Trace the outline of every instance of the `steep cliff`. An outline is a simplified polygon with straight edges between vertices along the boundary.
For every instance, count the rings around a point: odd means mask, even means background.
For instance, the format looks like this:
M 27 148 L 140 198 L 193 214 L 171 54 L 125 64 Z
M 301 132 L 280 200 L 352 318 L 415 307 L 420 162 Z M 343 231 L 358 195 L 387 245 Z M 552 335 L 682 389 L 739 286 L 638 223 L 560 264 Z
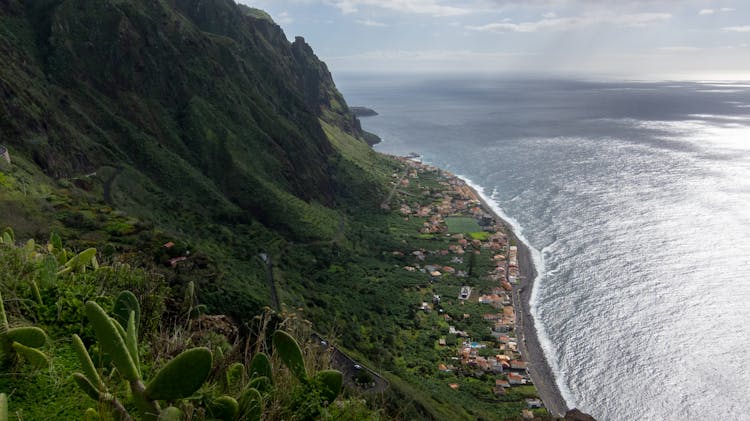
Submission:
M 262 13 L 226 0 L 123 1 L 111 0 L 79 0 L 24 2 L 10 0 L 2 4 L 0 43 L 0 137 L 12 150 L 29 157 L 51 178 L 72 177 L 106 167 L 116 168 L 138 183 L 138 198 L 133 188 L 116 191 L 124 183 L 114 183 L 113 199 L 123 199 L 117 205 L 136 211 L 144 203 L 162 204 L 166 210 L 180 207 L 214 215 L 257 218 L 269 226 L 296 231 L 296 220 L 310 202 L 331 206 L 340 190 L 347 187 L 335 181 L 338 157 L 320 126 L 319 117 L 360 138 L 360 126 L 334 85 L 330 73 L 301 38 L 290 44 L 282 30 Z

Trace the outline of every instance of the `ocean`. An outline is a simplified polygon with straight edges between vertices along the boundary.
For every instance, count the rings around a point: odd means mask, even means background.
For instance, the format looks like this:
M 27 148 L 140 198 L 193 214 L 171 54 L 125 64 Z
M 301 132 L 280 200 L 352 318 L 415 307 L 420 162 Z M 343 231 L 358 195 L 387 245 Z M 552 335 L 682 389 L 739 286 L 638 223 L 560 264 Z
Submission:
M 370 106 L 380 115 L 362 119 L 363 127 L 384 139 L 375 149 L 392 154 L 420 153 L 425 161 L 472 180 L 494 201 L 533 250 L 539 275 L 533 290 L 531 308 L 546 355 L 568 407 L 576 407 L 601 420 L 663 420 L 750 419 L 750 151 L 750 83 L 706 81 L 702 82 L 558 80 L 520 78 L 383 76 L 342 75 L 336 81 L 350 105 Z

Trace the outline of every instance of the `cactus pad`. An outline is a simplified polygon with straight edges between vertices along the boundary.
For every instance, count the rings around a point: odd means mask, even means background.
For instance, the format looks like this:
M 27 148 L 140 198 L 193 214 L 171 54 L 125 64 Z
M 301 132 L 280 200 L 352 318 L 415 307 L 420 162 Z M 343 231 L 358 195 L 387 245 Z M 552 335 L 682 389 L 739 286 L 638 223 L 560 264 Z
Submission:
M 343 382 L 343 376 L 341 372 L 337 370 L 324 370 L 319 372 L 315 375 L 315 379 L 322 387 L 321 396 L 328 401 L 329 404 L 334 401 L 341 391 Z
M 135 312 L 131 310 L 130 316 L 128 320 L 127 328 L 125 338 L 126 345 L 135 365 L 137 370 L 140 372 L 140 367 L 139 354 L 137 340 L 137 329 L 135 319 Z
M 263 376 L 252 379 L 248 385 L 249 388 L 256 388 L 259 392 L 264 393 L 270 392 L 273 386 L 271 381 L 268 377 Z
M 226 421 L 233 421 L 239 412 L 239 405 L 236 399 L 229 396 L 221 396 L 211 403 L 208 409 L 210 416 L 219 420 Z
M 260 421 L 262 414 L 262 403 L 263 401 L 262 396 L 259 391 L 253 388 L 247 388 L 240 397 L 239 402 L 239 419 L 249 421 Z
M 73 378 L 75 382 L 88 396 L 97 401 L 101 401 L 101 394 L 99 390 L 87 377 L 80 373 L 74 373 Z
M 272 340 L 275 352 L 279 355 L 282 361 L 297 378 L 299 381 L 307 381 L 307 374 L 301 349 L 297 341 L 292 336 L 285 332 L 280 330 L 274 332 Z
M 182 421 L 184 414 L 178 407 L 171 406 L 162 410 L 159 415 L 158 421 Z
M 135 312 L 135 324 L 136 328 L 140 326 L 140 321 L 141 315 L 139 302 L 133 293 L 127 290 L 121 292 L 117 297 L 114 306 L 113 313 L 116 320 L 123 326 L 127 326 L 129 317 L 131 312 Z
M 249 374 L 249 378 L 265 377 L 272 382 L 272 368 L 271 363 L 268 357 L 265 353 L 259 352 L 253 356 L 250 367 Z
M 137 380 L 139 376 L 138 370 L 128 350 L 123 337 L 118 330 L 113 320 L 109 318 L 102 308 L 96 302 L 90 301 L 85 304 L 87 315 L 93 326 L 102 351 L 110 355 L 115 366 L 125 379 L 130 381 Z
M 212 363 L 212 357 L 209 348 L 193 348 L 183 352 L 165 365 L 156 375 L 146 388 L 145 395 L 148 399 L 159 400 L 174 400 L 188 397 L 198 390 L 205 381 L 210 371 Z
M 99 414 L 96 410 L 92 408 L 88 408 L 85 412 L 83 417 L 83 421 L 100 421 L 101 419 Z
M 7 421 L 8 419 L 8 404 L 7 395 L 4 393 L 0 393 L 0 421 Z
M 227 392 L 233 394 L 242 390 L 244 387 L 246 381 L 245 374 L 245 368 L 243 364 L 238 362 L 235 362 L 227 368 L 225 375 L 226 380 Z
M 50 362 L 47 356 L 42 352 L 37 349 L 26 346 L 17 342 L 13 342 L 12 347 L 17 354 L 21 356 L 33 366 L 37 368 L 48 367 Z
M 32 348 L 40 348 L 46 343 L 47 337 L 42 329 L 35 327 L 18 327 L 14 328 L 8 329 L 6 336 L 8 340 L 13 341 Z
M 82 341 L 78 335 L 74 334 L 72 344 L 84 372 L 85 377 L 99 390 L 107 390 L 101 379 L 98 372 L 95 367 Z

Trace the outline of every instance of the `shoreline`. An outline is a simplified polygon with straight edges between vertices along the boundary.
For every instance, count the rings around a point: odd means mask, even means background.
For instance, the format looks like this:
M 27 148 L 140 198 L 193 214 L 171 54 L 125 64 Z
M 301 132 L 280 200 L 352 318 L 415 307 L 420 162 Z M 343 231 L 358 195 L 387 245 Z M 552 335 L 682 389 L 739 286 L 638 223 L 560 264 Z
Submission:
M 528 365 L 528 370 L 541 399 L 550 414 L 556 417 L 564 417 L 569 408 L 556 383 L 556 377 L 549 364 L 538 337 L 534 319 L 530 311 L 530 302 L 533 286 L 538 273 L 534 265 L 528 245 L 521 241 L 514 231 L 511 224 L 495 212 L 482 194 L 465 178 L 443 170 L 445 172 L 463 181 L 475 194 L 481 203 L 484 210 L 505 226 L 509 240 L 518 247 L 519 283 L 513 286 L 512 294 L 513 304 L 516 311 L 516 331 L 519 349 Z

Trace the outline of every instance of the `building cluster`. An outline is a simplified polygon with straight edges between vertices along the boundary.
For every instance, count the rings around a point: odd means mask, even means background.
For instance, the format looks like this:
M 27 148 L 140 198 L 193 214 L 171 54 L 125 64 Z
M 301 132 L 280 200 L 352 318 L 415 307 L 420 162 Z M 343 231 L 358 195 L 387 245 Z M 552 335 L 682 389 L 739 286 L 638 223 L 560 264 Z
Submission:
M 473 216 L 484 233 L 480 237 L 463 234 L 453 234 L 444 250 L 415 250 L 411 252 L 416 262 L 403 268 L 408 271 L 428 274 L 431 282 L 437 282 L 444 276 L 467 277 L 467 273 L 454 267 L 463 264 L 468 255 L 488 251 L 492 256 L 492 269 L 485 275 L 496 285 L 488 291 L 477 291 L 468 286 L 461 286 L 455 297 L 460 302 L 474 302 L 487 306 L 487 312 L 482 315 L 494 340 L 490 341 L 472 340 L 467 332 L 458 329 L 450 323 L 452 316 L 440 313 L 448 324 L 448 328 L 438 340 L 438 347 L 455 347 L 455 356 L 449 361 L 437 363 L 439 372 L 460 374 L 466 376 L 495 376 L 492 392 L 497 396 L 504 395 L 509 388 L 532 383 L 525 363 L 519 351 L 515 331 L 516 316 L 512 301 L 512 291 L 519 277 L 518 248 L 510 245 L 504 228 L 485 210 L 475 192 L 460 179 L 450 175 L 438 190 L 422 187 L 422 196 L 410 194 L 400 196 L 406 198 L 397 210 L 403 218 L 419 217 L 426 219 L 419 232 L 426 234 L 447 233 L 446 218 L 457 216 Z M 404 178 L 417 178 L 423 171 L 440 171 L 406 159 L 410 168 Z M 419 304 L 418 309 L 428 313 L 439 307 L 441 297 L 434 295 L 432 302 L 424 301 Z M 450 265 L 428 264 L 437 256 L 450 256 Z M 460 388 L 459 384 L 451 382 L 450 387 L 456 390 Z M 468 319 L 470 314 L 462 314 L 459 318 Z M 446 341 L 446 335 L 459 339 Z

